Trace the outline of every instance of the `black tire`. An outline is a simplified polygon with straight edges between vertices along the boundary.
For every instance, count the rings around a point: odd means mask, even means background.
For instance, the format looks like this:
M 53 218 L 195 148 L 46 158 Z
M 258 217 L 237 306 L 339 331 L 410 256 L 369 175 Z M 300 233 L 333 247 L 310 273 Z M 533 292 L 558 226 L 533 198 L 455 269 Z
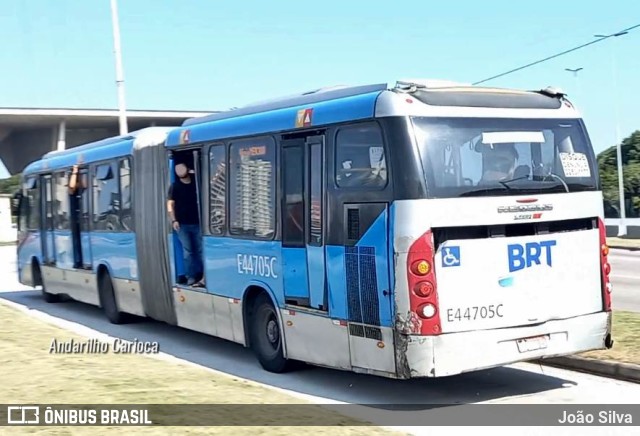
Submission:
M 32 269 L 34 287 L 40 284 L 41 288 L 41 293 L 43 298 L 45 302 L 50 303 L 57 303 L 61 301 L 61 296 L 57 294 L 53 294 L 46 292 L 46 288 L 44 280 L 42 276 L 41 269 L 39 263 L 35 262 L 33 265 Z
M 283 348 L 283 340 L 282 333 L 279 326 L 277 313 L 267 294 L 260 294 L 256 299 L 253 306 L 253 316 L 251 317 L 250 332 L 251 347 L 262 367 L 269 372 L 280 373 L 286 372 L 292 368 L 291 362 L 284 357 Z
M 115 297 L 112 281 L 108 273 L 105 273 L 101 275 L 99 282 L 99 294 L 101 305 L 109 321 L 113 324 L 123 324 L 129 321 L 126 314 L 118 311 L 117 303 Z

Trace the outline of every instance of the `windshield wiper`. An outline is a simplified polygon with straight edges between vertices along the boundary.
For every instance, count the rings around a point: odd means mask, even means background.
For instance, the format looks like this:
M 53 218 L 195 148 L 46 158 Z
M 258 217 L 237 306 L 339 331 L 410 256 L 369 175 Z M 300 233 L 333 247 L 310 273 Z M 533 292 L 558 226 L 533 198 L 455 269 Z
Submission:
M 506 188 L 510 190 L 513 189 L 507 184 L 516 181 L 525 179 L 529 179 L 529 176 L 527 175 L 523 176 L 522 176 L 514 178 L 507 180 L 499 180 L 498 182 Z
M 560 176 L 554 173 L 548 173 L 547 176 L 559 181 L 562 185 L 567 193 L 571 192 L 567 184 L 564 179 Z M 508 189 L 512 189 L 506 184 L 516 181 L 525 179 L 529 179 L 529 175 L 524 175 L 526 176 L 517 177 L 509 180 L 501 181 L 497 181 Z
M 499 180 L 495 182 L 499 183 L 502 187 L 492 186 L 481 187 L 476 189 L 470 190 L 460 195 L 462 196 L 471 196 L 475 194 L 482 193 L 486 193 L 496 191 L 511 191 L 515 189 L 508 185 L 509 183 L 520 180 L 524 179 L 528 179 L 530 177 L 527 175 L 525 176 L 517 177 L 512 179 L 506 180 Z
M 461 197 L 473 196 L 478 194 L 494 192 L 495 191 L 510 191 L 514 189 L 505 184 L 501 186 L 491 186 L 483 187 L 467 191 L 458 195 Z

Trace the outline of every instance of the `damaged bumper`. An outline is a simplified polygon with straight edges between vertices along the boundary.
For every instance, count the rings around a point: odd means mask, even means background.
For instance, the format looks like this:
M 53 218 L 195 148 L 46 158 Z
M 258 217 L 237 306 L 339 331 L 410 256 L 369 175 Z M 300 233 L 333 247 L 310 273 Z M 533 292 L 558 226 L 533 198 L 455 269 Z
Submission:
M 562 320 L 553 320 L 539 325 L 490 330 L 473 331 L 427 336 L 401 335 L 404 343 L 399 352 L 404 355 L 397 357 L 402 363 L 399 378 L 436 377 L 447 376 L 529 360 L 573 354 L 595 349 L 610 348 L 613 342 L 611 338 L 611 312 L 600 312 Z

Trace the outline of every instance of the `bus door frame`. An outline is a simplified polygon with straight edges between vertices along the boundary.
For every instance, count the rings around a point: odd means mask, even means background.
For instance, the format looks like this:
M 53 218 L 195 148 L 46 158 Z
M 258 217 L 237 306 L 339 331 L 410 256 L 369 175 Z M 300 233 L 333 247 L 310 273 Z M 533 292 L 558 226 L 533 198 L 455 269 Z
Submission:
M 291 138 L 283 138 L 280 142 L 280 153 L 282 197 L 281 201 L 282 235 L 283 284 L 285 303 L 310 308 L 317 310 L 328 311 L 326 280 L 326 268 L 324 243 L 325 189 L 324 163 L 325 135 L 314 133 L 306 136 Z M 288 151 L 296 148 L 300 150 L 302 154 L 299 158 L 298 164 L 303 167 L 301 185 L 295 185 L 302 194 L 302 240 L 291 244 L 286 241 L 286 236 L 287 229 L 285 225 L 288 215 L 286 196 L 289 188 L 287 184 L 287 169 L 286 160 Z M 311 241 L 311 213 L 313 205 L 311 199 L 311 184 L 313 180 L 320 180 L 320 208 L 321 212 L 320 223 L 320 240 Z M 319 179 L 312 177 L 319 172 Z M 315 156 L 312 150 L 317 150 Z
M 40 201 L 41 205 L 40 226 L 42 246 L 43 265 L 56 265 L 56 259 L 55 236 L 54 232 L 55 228 L 55 215 L 53 199 L 53 174 L 44 174 L 40 176 L 40 186 L 41 192 Z

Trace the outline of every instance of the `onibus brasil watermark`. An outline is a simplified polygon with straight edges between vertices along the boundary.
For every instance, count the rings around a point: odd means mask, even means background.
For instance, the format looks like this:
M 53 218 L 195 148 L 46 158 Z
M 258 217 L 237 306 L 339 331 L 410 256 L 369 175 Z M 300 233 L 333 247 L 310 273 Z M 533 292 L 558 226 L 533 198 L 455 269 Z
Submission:
M 380 405 L 370 404 L 231 404 L 210 404 L 18 404 L 0 405 L 0 425 L 81 426 L 117 425 L 122 426 L 315 426 L 451 426 L 585 426 L 639 426 L 640 404 L 601 405 L 525 404 L 429 404 L 427 409 L 416 408 L 416 404 L 384 404 Z M 353 417 L 357 419 L 345 421 L 346 417 Z
M 113 409 L 103 408 L 95 409 L 91 408 L 87 409 L 43 407 L 37 406 L 9 406 L 7 409 L 7 424 L 12 425 L 150 425 L 154 423 L 149 419 L 148 410 L 142 409 Z
M 105 354 L 109 353 L 120 354 L 156 354 L 160 352 L 159 342 L 141 341 L 136 338 L 132 341 L 117 338 L 112 342 L 102 341 L 98 339 L 89 339 L 81 341 L 74 339 L 63 341 L 59 341 L 53 338 L 48 349 L 50 354 Z

